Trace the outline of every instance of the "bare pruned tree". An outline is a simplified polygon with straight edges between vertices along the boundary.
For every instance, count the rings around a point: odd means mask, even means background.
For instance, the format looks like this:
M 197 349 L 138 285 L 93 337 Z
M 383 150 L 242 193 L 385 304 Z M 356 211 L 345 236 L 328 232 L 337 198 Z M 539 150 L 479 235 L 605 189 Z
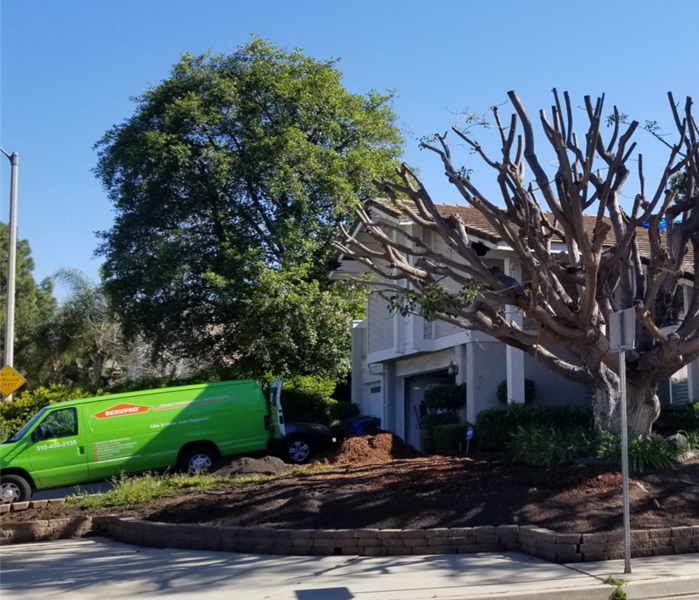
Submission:
M 533 123 L 515 91 L 508 94 L 515 111 L 506 127 L 493 109 L 502 148 L 501 157 L 493 160 L 465 129 L 453 128 L 453 133 L 469 145 L 494 172 L 501 195 L 498 201 L 489 198 L 472 182 L 467 172 L 454 167 L 446 133 L 422 144 L 441 158 L 448 178 L 468 204 L 477 210 L 522 265 L 521 281 L 489 263 L 469 237 L 467 222 L 434 202 L 415 172 L 404 163 L 398 174 L 400 182 L 376 181 L 388 206 L 446 243 L 450 252 L 438 252 L 438 246 L 388 220 L 372 217 L 364 207 L 357 214 L 372 243 L 363 242 L 344 228 L 335 248 L 377 273 L 381 287 L 401 299 L 398 307 L 485 333 L 528 354 L 557 373 L 591 386 L 598 425 L 604 430 L 619 430 L 618 355 L 610 350 L 607 332 L 611 312 L 633 306 L 637 320 L 635 350 L 626 353 L 629 397 L 629 429 L 636 434 L 648 434 L 660 411 L 658 384 L 699 356 L 699 281 L 694 277 L 699 257 L 699 131 L 692 114 L 690 97 L 681 108 L 668 94 L 677 132 L 677 142 L 668 145 L 669 158 L 657 185 L 646 187 L 641 154 L 637 162 L 638 192 L 628 213 L 620 206 L 621 189 L 632 173 L 627 165 L 636 147 L 632 138 L 639 128 L 638 122 L 626 123 L 616 108 L 607 120 L 612 130 L 611 139 L 602 140 L 603 100 L 585 99 L 588 126 L 583 139 L 574 134 L 570 95 L 563 93 L 563 105 L 555 88 L 551 119 L 540 110 L 542 130 L 557 159 L 555 174 L 550 178 L 536 153 Z M 682 278 L 692 286 L 681 322 L 673 307 L 674 295 Z M 518 308 L 530 324 L 526 329 L 507 317 L 506 306 Z M 684 188 L 680 195 L 668 182 L 678 172 Z M 534 177 L 527 179 L 527 166 Z

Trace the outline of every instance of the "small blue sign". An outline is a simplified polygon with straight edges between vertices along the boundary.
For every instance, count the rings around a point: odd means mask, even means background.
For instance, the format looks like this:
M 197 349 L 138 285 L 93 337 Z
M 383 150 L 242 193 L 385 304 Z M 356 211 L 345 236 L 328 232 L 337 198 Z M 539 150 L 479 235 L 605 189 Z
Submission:
M 474 432 L 474 430 L 472 426 L 469 426 L 466 431 L 466 439 L 468 440 L 472 439 Z

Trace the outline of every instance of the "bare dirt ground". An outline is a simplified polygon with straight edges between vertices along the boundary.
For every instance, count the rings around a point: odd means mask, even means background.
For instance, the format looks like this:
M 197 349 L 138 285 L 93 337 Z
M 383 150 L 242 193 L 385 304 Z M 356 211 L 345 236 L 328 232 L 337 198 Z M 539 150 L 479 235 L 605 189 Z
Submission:
M 216 490 L 182 492 L 128 507 L 94 510 L 86 514 L 125 514 L 139 518 L 165 522 L 286 528 L 414 528 L 514 524 L 533 524 L 561 532 L 589 532 L 621 529 L 621 476 L 617 466 L 573 465 L 548 470 L 513 464 L 500 455 L 476 455 L 469 457 L 416 457 L 417 453 L 391 433 L 346 440 L 336 455 L 330 458 L 330 469 L 318 472 L 311 469 L 304 473 L 256 483 L 231 484 Z M 632 529 L 637 529 L 699 524 L 699 459 L 694 458 L 673 470 L 661 471 L 650 468 L 643 473 L 632 473 L 630 492 Z M 4 515 L 2 521 L 55 518 L 87 513 L 73 507 L 56 507 L 50 509 L 15 512 Z M 256 466 L 248 458 L 219 464 L 218 474 L 226 476 L 254 472 Z M 264 459 L 266 473 L 285 472 L 288 468 L 275 459 Z

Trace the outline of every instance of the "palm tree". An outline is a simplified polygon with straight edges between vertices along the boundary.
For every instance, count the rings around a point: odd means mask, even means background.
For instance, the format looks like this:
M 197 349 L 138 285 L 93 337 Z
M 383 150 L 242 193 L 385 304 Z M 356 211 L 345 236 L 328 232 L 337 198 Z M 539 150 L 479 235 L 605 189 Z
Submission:
M 58 352 L 56 357 L 60 362 L 54 364 L 54 374 L 57 368 L 62 369 L 65 363 L 60 357 L 70 358 L 83 357 L 89 362 L 92 379 L 97 385 L 106 385 L 108 381 L 104 371 L 107 362 L 116 360 L 124 349 L 121 327 L 115 317 L 108 300 L 101 285 L 96 284 L 79 270 L 63 268 L 58 270 L 54 276 L 55 281 L 69 293 L 60 305 L 53 321 L 53 345 Z

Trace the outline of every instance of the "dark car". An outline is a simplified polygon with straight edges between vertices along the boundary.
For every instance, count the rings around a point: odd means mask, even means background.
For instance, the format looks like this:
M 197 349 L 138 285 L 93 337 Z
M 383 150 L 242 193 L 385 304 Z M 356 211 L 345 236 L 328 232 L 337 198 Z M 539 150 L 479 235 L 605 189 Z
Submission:
M 286 435 L 282 442 L 281 455 L 284 460 L 294 463 L 301 464 L 307 462 L 313 455 L 334 450 L 341 441 L 339 436 L 324 425 L 308 423 L 286 423 Z

